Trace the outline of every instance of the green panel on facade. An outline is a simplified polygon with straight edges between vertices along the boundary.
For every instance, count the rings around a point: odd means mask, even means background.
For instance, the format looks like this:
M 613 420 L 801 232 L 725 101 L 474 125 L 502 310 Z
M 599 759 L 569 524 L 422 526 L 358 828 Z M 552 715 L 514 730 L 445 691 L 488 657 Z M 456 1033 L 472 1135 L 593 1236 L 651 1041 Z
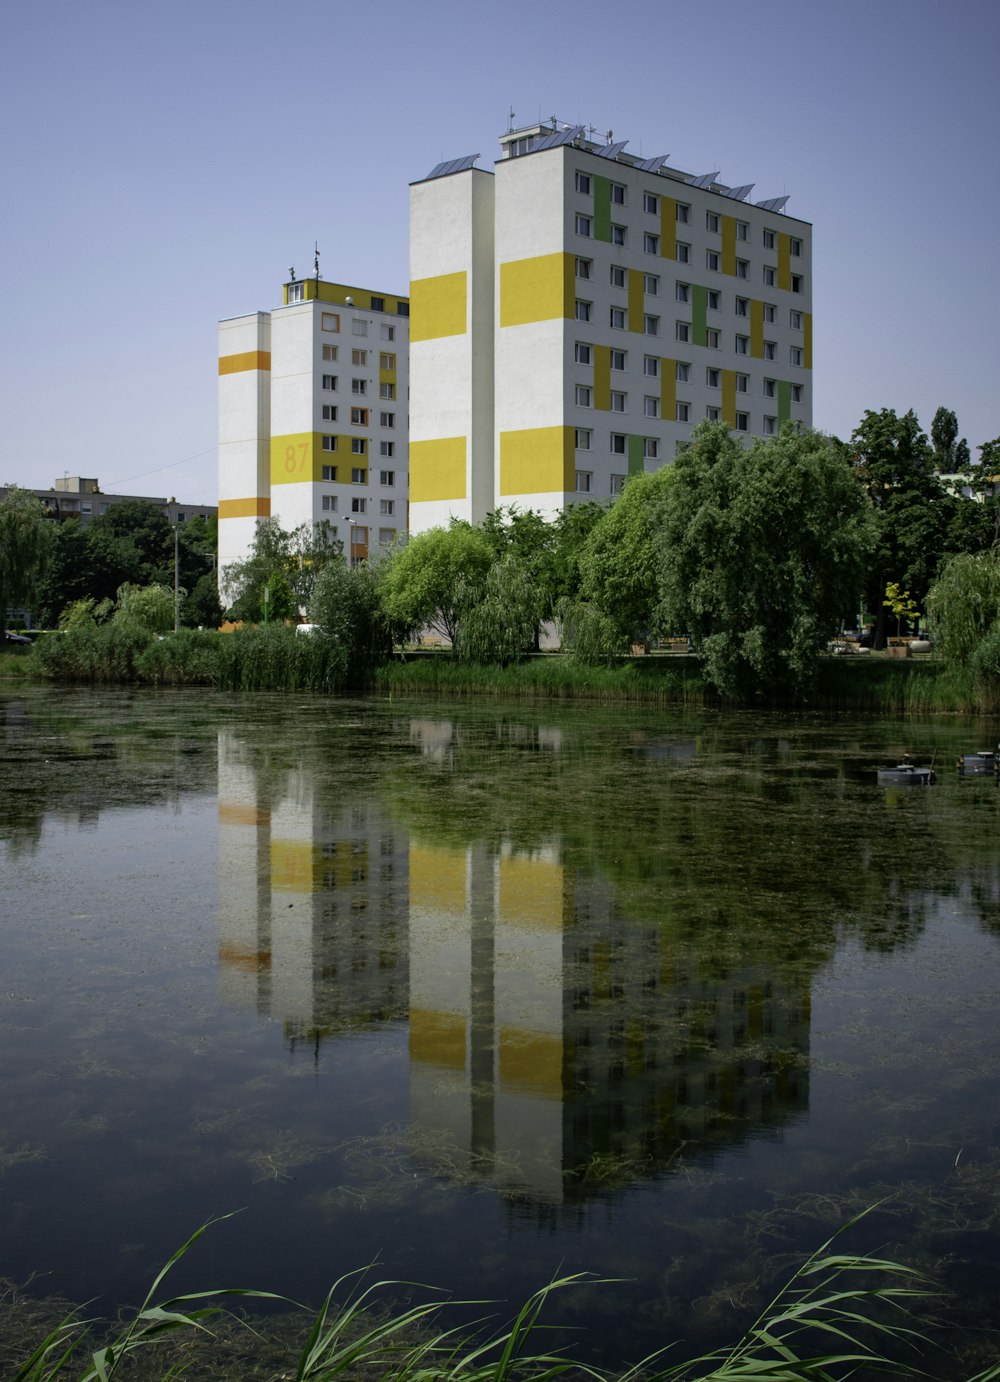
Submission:
M 641 436 L 629 434 L 628 439 L 628 472 L 630 476 L 644 473 L 644 438 Z
M 707 289 L 699 285 L 692 285 L 691 292 L 692 318 L 692 340 L 693 344 L 704 347 L 707 343 Z
M 778 419 L 779 425 L 790 419 L 791 385 L 790 381 L 777 381 L 778 397 Z
M 600 241 L 611 243 L 611 183 L 609 179 L 601 176 L 594 176 L 594 238 Z

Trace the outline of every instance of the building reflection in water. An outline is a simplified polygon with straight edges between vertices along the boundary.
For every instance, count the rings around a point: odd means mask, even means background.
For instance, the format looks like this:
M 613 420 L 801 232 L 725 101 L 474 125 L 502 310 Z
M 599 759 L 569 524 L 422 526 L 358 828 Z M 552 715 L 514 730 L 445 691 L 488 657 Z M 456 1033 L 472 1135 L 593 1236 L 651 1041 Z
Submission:
M 414 1156 L 434 1172 L 481 1176 L 507 1193 L 542 1205 L 558 1205 L 665 1171 L 682 1153 L 686 1159 L 777 1129 L 808 1105 L 809 977 L 783 977 L 751 962 L 721 966 L 708 940 L 677 935 L 668 917 L 657 923 L 622 915 L 611 886 L 594 875 L 573 874 L 557 838 L 529 851 L 484 844 L 455 848 L 414 841 L 364 789 L 347 798 L 316 774 L 306 756 L 294 768 L 265 774 L 236 736 L 224 731 L 219 741 L 220 983 L 225 998 L 281 1022 L 288 1041 L 313 1045 L 374 1023 L 409 1020 L 410 1129 Z M 424 753 L 447 762 L 455 730 L 446 721 L 413 721 L 409 738 Z M 535 748 L 559 753 L 558 731 L 537 730 Z

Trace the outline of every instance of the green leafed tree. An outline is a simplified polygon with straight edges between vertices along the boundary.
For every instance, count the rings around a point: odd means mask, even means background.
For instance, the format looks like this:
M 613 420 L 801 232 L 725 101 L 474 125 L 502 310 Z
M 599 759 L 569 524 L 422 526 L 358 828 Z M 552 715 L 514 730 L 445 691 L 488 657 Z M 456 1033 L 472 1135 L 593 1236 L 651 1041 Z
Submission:
M 927 609 L 935 642 L 942 656 L 950 663 L 961 666 L 969 663 L 978 647 L 1000 624 L 1000 550 L 972 553 L 963 553 L 953 556 L 946 562 L 928 594 Z
M 47 567 L 53 539 L 53 525 L 40 501 L 31 494 L 17 486 L 9 486 L 0 502 L 0 641 L 4 635 L 7 609 L 29 606 L 36 596 Z
M 164 584 L 153 584 L 143 587 L 126 583 L 121 586 L 118 592 L 113 622 L 118 625 L 127 625 L 158 634 L 164 634 L 174 629 L 175 613 L 175 591 Z
M 955 467 L 955 452 L 958 433 L 958 424 L 955 412 L 942 406 L 937 409 L 931 424 L 931 440 L 933 447 L 933 460 L 935 468 L 942 472 L 952 471 Z
M 787 425 L 778 438 L 756 441 L 746 450 L 723 424 L 701 424 L 690 447 L 673 463 L 673 480 L 666 493 L 659 548 L 663 624 L 689 633 L 701 655 L 706 678 L 724 695 L 745 700 L 759 695 L 800 694 L 809 689 L 820 654 L 855 606 L 873 539 L 872 515 L 864 494 L 838 444 L 815 432 L 796 433 Z
M 317 579 L 310 607 L 310 620 L 319 627 L 319 635 L 335 642 L 348 685 L 359 687 L 367 684 L 372 670 L 392 654 L 392 641 L 388 622 L 383 610 L 380 589 L 382 574 L 381 569 L 366 562 L 352 568 L 342 559 L 327 564 Z
M 504 666 L 518 661 L 536 646 L 539 623 L 549 604 L 535 573 L 524 559 L 509 550 L 491 565 L 484 579 L 471 582 L 463 578 L 460 597 L 462 603 L 460 653 L 463 660 L 488 665 Z
M 221 594 L 231 619 L 254 623 L 296 617 L 298 611 L 309 607 L 317 580 L 325 565 L 342 560 L 343 544 L 333 537 L 328 524 L 302 525 L 291 531 L 284 530 L 274 518 L 258 520 L 249 556 L 243 560 L 228 564 L 222 574 Z
M 483 531 L 463 521 L 454 521 L 449 528 L 434 528 L 410 538 L 407 544 L 391 554 L 384 563 L 380 587 L 384 609 L 393 627 L 401 636 L 413 634 L 425 626 L 435 629 L 458 650 L 463 612 L 467 606 L 469 587 L 483 582 L 495 558 L 495 547 Z

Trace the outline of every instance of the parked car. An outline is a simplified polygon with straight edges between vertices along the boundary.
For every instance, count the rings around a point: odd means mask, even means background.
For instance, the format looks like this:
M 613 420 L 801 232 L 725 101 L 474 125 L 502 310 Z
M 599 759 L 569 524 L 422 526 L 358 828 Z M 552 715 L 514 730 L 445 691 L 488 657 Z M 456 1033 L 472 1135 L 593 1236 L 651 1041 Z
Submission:
M 6 629 L 4 636 L 5 642 L 20 645 L 31 645 L 33 640 L 29 637 Z

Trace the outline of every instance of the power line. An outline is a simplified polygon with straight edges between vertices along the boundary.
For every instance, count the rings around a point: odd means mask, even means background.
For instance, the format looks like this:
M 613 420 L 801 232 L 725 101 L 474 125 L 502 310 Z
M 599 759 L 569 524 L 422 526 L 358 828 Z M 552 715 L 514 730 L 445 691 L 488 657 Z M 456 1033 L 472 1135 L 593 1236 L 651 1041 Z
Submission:
M 124 484 L 134 480 L 185 464 L 190 461 L 215 452 L 218 448 L 212 447 L 176 462 L 169 463 L 163 466 L 142 472 L 129 477 L 124 477 L 114 481 L 106 482 L 110 486 Z

